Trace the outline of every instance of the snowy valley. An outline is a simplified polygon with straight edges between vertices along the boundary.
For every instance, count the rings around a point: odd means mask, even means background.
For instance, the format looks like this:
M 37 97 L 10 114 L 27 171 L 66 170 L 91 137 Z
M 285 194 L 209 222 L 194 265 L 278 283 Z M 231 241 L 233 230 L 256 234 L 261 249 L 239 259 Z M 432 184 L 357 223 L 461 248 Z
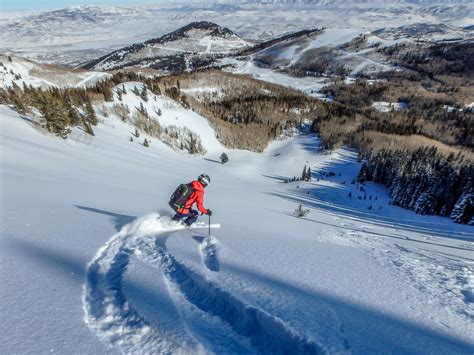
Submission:
M 0 353 L 24 353 L 219 353 L 363 354 L 382 353 L 471 354 L 474 350 L 474 264 L 473 191 L 472 79 L 472 30 L 467 29 L 471 3 L 433 4 L 374 2 L 238 1 L 225 3 L 111 8 L 83 6 L 3 20 L 0 26 L 25 40 L 15 49 L 4 42 L 0 59 L 0 285 Z M 204 205 L 213 212 L 188 229 L 174 221 L 168 202 L 178 184 L 190 182 L 205 172 L 212 180 L 205 190 Z M 57 45 L 47 54 L 28 29 L 44 20 L 43 35 L 65 21 L 78 25 L 89 14 L 90 30 L 68 49 L 63 48 L 75 31 L 52 35 Z M 353 14 L 346 27 L 311 21 L 311 13 L 336 13 L 343 6 L 350 6 Z M 157 37 L 150 20 L 154 16 L 162 20 L 173 15 L 175 21 L 164 21 Z M 422 16 L 446 22 L 446 27 L 419 23 Z M 148 32 L 127 34 L 141 18 Z M 104 30 L 104 24 L 125 28 L 113 35 Z M 397 13 L 383 29 L 377 22 Z M 115 48 L 97 43 L 110 36 Z M 299 22 L 294 19 L 304 8 L 309 12 Z M 71 61 L 71 53 L 81 53 L 81 61 Z M 289 14 L 283 23 L 276 20 L 283 12 Z M 83 68 L 72 68 L 56 64 L 79 65 Z M 411 19 L 400 21 L 409 12 Z

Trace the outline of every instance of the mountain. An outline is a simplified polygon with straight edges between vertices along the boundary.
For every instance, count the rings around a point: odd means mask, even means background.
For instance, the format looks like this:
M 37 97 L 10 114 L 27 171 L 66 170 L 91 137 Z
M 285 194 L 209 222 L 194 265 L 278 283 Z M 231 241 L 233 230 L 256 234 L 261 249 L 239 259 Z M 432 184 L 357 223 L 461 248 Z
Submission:
M 392 28 L 382 28 L 372 31 L 362 32 L 356 28 L 324 28 L 307 31 L 300 31 L 258 44 L 238 53 L 242 56 L 239 61 L 248 61 L 247 69 L 254 66 L 276 70 L 299 77 L 328 75 L 346 75 L 371 74 L 394 69 L 392 58 L 388 58 L 382 49 L 402 44 L 408 48 L 424 47 L 443 42 L 452 42 L 456 41 L 470 43 L 473 37 L 469 30 L 451 27 L 443 24 L 418 23 Z M 231 64 L 227 59 L 226 64 Z
M 267 67 L 298 76 L 343 75 L 348 73 L 357 74 L 361 72 L 382 71 L 390 69 L 383 57 L 372 55 L 376 50 L 375 43 L 379 43 L 383 40 L 368 33 L 362 33 L 357 29 L 349 29 L 339 28 L 337 29 L 323 29 L 294 37 L 290 39 L 280 41 L 268 47 L 251 54 L 251 59 L 258 67 Z
M 171 72 L 177 72 L 210 64 L 215 58 L 250 45 L 250 43 L 242 39 L 229 29 L 210 22 L 202 21 L 193 22 L 166 35 L 119 49 L 98 59 L 83 64 L 79 67 L 88 69 L 105 70 L 114 70 L 133 66 L 146 67 Z
M 290 33 L 316 27 L 339 28 L 358 28 L 362 32 L 371 31 L 381 28 L 398 27 L 415 23 L 426 22 L 436 24 L 442 23 L 454 27 L 465 27 L 473 25 L 474 11 L 473 3 L 417 3 L 382 1 L 372 2 L 306 2 L 281 4 L 244 2 L 240 1 L 229 2 L 164 2 L 140 6 L 95 6 L 89 5 L 75 6 L 53 11 L 30 11 L 23 13 L 2 12 L 0 24 L 0 52 L 22 56 L 43 63 L 67 65 L 72 67 L 94 60 L 133 43 L 142 43 L 151 38 L 160 37 L 192 22 L 205 20 L 230 29 L 244 39 L 257 43 L 275 38 Z

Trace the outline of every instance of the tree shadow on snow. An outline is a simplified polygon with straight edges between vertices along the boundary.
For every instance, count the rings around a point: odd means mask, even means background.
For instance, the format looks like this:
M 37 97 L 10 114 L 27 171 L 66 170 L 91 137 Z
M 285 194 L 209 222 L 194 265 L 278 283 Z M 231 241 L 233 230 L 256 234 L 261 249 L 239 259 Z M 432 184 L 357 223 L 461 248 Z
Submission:
M 212 159 L 208 158 L 202 158 L 207 161 L 216 163 L 221 164 L 223 163 L 219 160 Z
M 373 235 L 385 238 L 390 238 L 409 241 L 417 243 L 439 246 L 451 249 L 454 249 L 466 251 L 471 251 L 472 249 L 452 245 L 448 245 L 435 242 L 431 242 L 426 240 L 421 240 L 410 238 L 401 234 L 382 233 L 371 230 L 364 229 L 351 226 L 346 226 L 339 224 L 334 223 L 330 223 L 326 221 L 320 220 L 304 217 L 298 217 L 294 214 L 289 212 L 279 211 L 267 209 L 269 211 L 285 215 L 293 218 L 297 218 L 305 221 L 312 222 L 337 228 L 342 229 L 348 230 L 354 232 L 359 232 Z M 454 238 L 459 239 L 465 240 L 462 238 Z M 467 240 L 473 240 L 471 239 L 464 239 Z M 457 257 L 464 258 L 459 256 Z
M 300 140 L 298 144 L 302 148 L 313 153 L 320 153 L 322 150 L 322 145 L 321 141 L 317 135 L 313 134 L 307 134 L 301 139 Z
M 77 256 L 72 247 L 70 252 L 60 251 L 53 246 L 47 247 L 35 242 L 17 238 L 9 238 L 3 241 L 6 247 L 11 249 L 16 253 L 22 255 L 40 265 L 48 268 L 48 278 L 54 279 L 59 275 L 67 276 L 66 280 L 70 281 L 77 285 L 82 285 L 86 277 L 88 260 L 85 260 Z M 126 279 L 126 285 L 127 291 L 133 292 L 134 295 L 139 295 L 139 300 L 144 303 L 152 301 L 154 305 L 167 304 L 163 300 L 159 299 L 160 295 L 164 296 L 163 292 L 158 292 L 152 285 L 148 286 L 139 281 Z M 57 285 L 58 288 L 65 287 L 73 287 L 69 284 L 58 280 Z M 34 272 L 42 272 L 41 267 L 31 271 Z
M 44 246 L 38 242 L 30 241 L 16 237 L 14 238 L 7 238 L 3 240 L 5 247 L 10 249 L 14 252 L 24 256 L 29 260 L 32 260 L 40 264 L 51 267 L 52 270 L 67 274 L 75 282 L 83 282 L 88 260 L 83 260 L 73 253 L 66 253 L 63 251 L 59 251 L 53 244 L 49 247 Z M 33 269 L 31 273 L 42 272 L 38 269 Z
M 136 216 L 134 216 L 126 215 L 108 211 L 98 209 L 90 207 L 83 206 L 77 205 L 73 205 L 76 207 L 80 209 L 99 214 L 105 215 L 111 217 L 115 228 L 118 232 L 122 227 L 130 223 L 136 219 Z
M 388 190 L 384 185 L 371 183 L 367 192 L 357 189 L 356 185 L 350 184 L 357 175 L 360 167 L 356 151 L 346 149 L 338 152 L 333 158 L 311 166 L 313 183 L 298 184 L 300 188 L 282 192 L 272 192 L 268 194 L 308 207 L 313 208 L 335 217 L 343 218 L 369 224 L 401 231 L 407 231 L 434 236 L 470 241 L 474 241 L 474 235 L 468 226 L 458 225 L 454 228 L 454 223 L 446 217 L 434 216 L 421 216 L 412 211 L 388 204 L 389 200 Z M 368 199 L 370 194 L 380 195 L 378 200 Z M 367 199 L 360 200 L 359 197 L 367 195 Z M 348 197 L 348 192 L 352 192 L 352 197 Z M 296 186 L 292 184 L 290 188 Z
M 414 215 L 418 218 L 414 220 L 399 218 L 381 213 L 371 213 L 361 209 L 354 208 L 323 199 L 319 198 L 306 189 L 299 189 L 299 191 L 285 193 L 275 192 L 267 193 L 270 195 L 276 196 L 303 206 L 319 210 L 325 213 L 338 218 L 342 218 L 346 217 L 348 222 L 352 220 L 376 226 L 399 231 L 405 231 L 440 237 L 469 241 L 474 241 L 474 234 L 467 232 L 468 228 L 461 225 L 456 227 L 462 229 L 466 229 L 466 232 L 453 232 L 453 223 L 449 220 L 436 222 L 432 220 L 422 221 L 423 217 Z M 337 187 L 325 186 L 318 186 L 318 196 L 332 196 Z M 324 224 L 328 221 L 314 220 L 306 218 L 307 220 Z M 430 218 L 440 219 L 444 217 L 424 216 Z M 342 228 L 345 227 L 340 224 L 334 224 L 335 227 Z M 404 213 L 415 213 L 411 211 L 405 210 Z M 368 233 L 377 234 L 367 230 L 363 230 Z M 282 213 L 292 215 L 287 212 L 280 212 Z M 405 239 L 405 236 L 399 235 Z M 347 228 L 352 230 L 355 228 Z
M 290 179 L 290 177 L 287 177 L 279 175 L 274 175 L 260 174 L 264 177 L 271 179 L 278 180 L 276 181 L 284 182 L 286 180 Z
M 288 281 L 261 272 L 257 272 L 239 264 L 225 264 L 225 271 L 237 275 L 243 279 L 277 292 L 281 292 L 289 300 L 305 300 L 305 304 L 313 304 L 320 308 L 322 302 L 332 308 L 343 325 L 344 336 L 348 343 L 348 347 L 358 352 L 387 352 L 410 353 L 419 352 L 421 348 L 427 353 L 472 353 L 474 348 L 473 344 L 445 333 L 438 332 L 392 314 L 388 314 L 376 309 L 321 290 L 309 289 Z M 83 282 L 86 276 L 87 261 L 77 257 L 73 251 L 67 252 L 45 247 L 35 242 L 14 238 L 3 239 L 5 246 L 39 264 L 49 266 L 53 271 L 49 277 L 55 278 L 54 274 L 60 273 L 73 278 L 74 283 Z M 149 300 L 154 307 L 165 307 L 159 311 L 168 313 L 167 302 L 156 297 L 168 297 L 168 293 L 165 289 L 159 292 L 153 286 L 131 280 L 126 280 L 126 289 L 134 293 L 136 301 L 150 304 Z M 166 240 L 171 233 L 164 233 L 156 242 L 157 247 L 162 247 L 166 251 Z M 265 291 L 256 300 L 261 304 L 265 304 Z M 280 317 L 285 321 L 285 309 Z M 324 319 L 314 319 L 314 322 L 324 322 Z M 149 314 L 140 314 L 146 319 Z M 200 237 L 195 237 L 195 241 L 199 241 Z M 168 312 L 175 312 L 170 307 Z
M 471 353 L 474 349 L 474 344 L 446 333 L 439 332 L 393 314 L 386 313 L 361 303 L 349 300 L 339 295 L 332 294 L 327 291 L 303 288 L 291 282 L 281 280 L 271 275 L 256 272 L 238 264 L 225 264 L 225 270 L 231 273 L 237 274 L 246 279 L 255 280 L 269 290 L 282 291 L 286 298 L 291 299 L 293 294 L 296 299 L 304 299 L 309 303 L 314 302 L 316 308 L 321 307 L 321 303 L 325 304 L 333 309 L 342 323 L 342 331 L 350 349 L 358 353 L 416 353 L 422 351 L 426 353 Z M 315 322 L 321 321 L 315 318 Z

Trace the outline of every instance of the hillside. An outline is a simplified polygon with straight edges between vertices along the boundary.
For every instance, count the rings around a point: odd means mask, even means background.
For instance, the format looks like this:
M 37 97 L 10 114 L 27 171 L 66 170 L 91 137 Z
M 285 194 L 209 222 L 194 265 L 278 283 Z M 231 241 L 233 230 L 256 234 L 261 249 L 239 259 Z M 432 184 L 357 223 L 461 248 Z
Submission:
M 243 40 L 230 30 L 212 23 L 204 21 L 200 22 L 194 22 L 161 37 L 152 39 L 120 49 L 98 59 L 81 65 L 81 67 L 88 69 L 105 70 L 119 69 L 133 66 L 157 69 L 166 72 L 180 72 L 186 70 L 191 70 L 207 64 L 211 64 L 216 56 L 222 55 L 249 45 L 249 43 Z
M 117 72 L 112 77 L 86 89 L 43 90 L 28 86 L 21 88 L 17 85 L 0 92 L 1 102 L 13 105 L 19 113 L 35 115 L 39 127 L 66 139 L 72 127 L 79 126 L 92 136 L 97 123 L 96 110 L 107 116 L 111 114 L 133 124 L 138 129 L 133 135 L 139 139 L 139 129 L 176 149 L 193 154 L 206 154 L 206 144 L 261 152 L 274 140 L 292 134 L 306 122 L 312 121 L 312 130 L 321 134 L 324 149 L 330 149 L 345 144 L 358 149 L 360 156 L 368 161 L 358 178 L 362 182 L 368 180 L 383 183 L 390 188 L 391 203 L 413 210 L 421 214 L 434 214 L 449 217 L 460 223 L 473 224 L 471 172 L 473 168 L 472 159 L 472 110 L 469 101 L 472 85 L 464 74 L 472 71 L 471 56 L 465 53 L 472 48 L 467 41 L 449 43 L 416 45 L 398 44 L 376 50 L 388 56 L 404 70 L 374 73 L 384 79 L 338 81 L 338 75 L 331 85 L 316 90 L 316 99 L 295 90 L 219 70 L 207 70 L 162 77 L 144 76 L 131 72 Z M 203 140 L 195 130 L 195 119 L 204 122 L 205 116 L 215 131 L 208 131 Z M 268 77 L 279 83 L 283 77 L 291 86 L 295 83 L 288 74 L 275 75 L 273 69 L 262 69 L 271 73 Z M 176 115 L 177 126 L 169 122 L 169 114 Z M 180 109 L 188 117 L 178 123 Z M 142 145 L 149 146 L 149 140 L 144 140 Z
M 438 43 L 447 42 L 447 44 L 454 41 L 469 44 L 473 37 L 469 31 L 461 29 L 455 29 L 444 25 L 436 24 L 420 23 L 417 24 L 392 28 L 381 28 L 374 31 L 362 31 L 357 28 L 338 27 L 326 28 L 297 32 L 255 45 L 238 53 L 238 60 L 262 68 L 267 68 L 298 77 L 345 76 L 373 76 L 379 73 L 396 69 L 393 59 L 382 50 L 400 45 L 415 50 L 420 46 L 425 47 Z
M 82 87 L 93 86 L 99 81 L 110 77 L 112 75 L 102 72 L 65 68 L 60 66 L 46 65 L 42 64 L 26 59 L 19 57 L 0 54 L 0 79 L 1 87 L 6 88 L 10 87 L 14 83 L 22 88 L 24 84 L 45 89 L 53 87 L 58 87 L 62 88 L 69 87 Z
M 453 224 L 449 219 L 421 216 L 388 204 L 386 190 L 374 184 L 363 184 L 368 199 L 356 199 L 360 186 L 345 183 L 355 178 L 360 166 L 353 151 L 341 149 L 328 156 L 318 153 L 318 141 L 310 134 L 272 144 L 262 155 L 236 150 L 228 151 L 229 164 L 216 163 L 218 156 L 212 152 L 204 159 L 179 154 L 154 139 L 148 148 L 137 142 L 126 142 L 133 127 L 112 117 L 101 116 L 92 139 L 76 128 L 67 141 L 40 133 L 24 119 L 5 107 L 0 107 L 2 205 L 9 207 L 2 215 L 0 249 L 2 263 L 1 314 L 5 326 L 0 336 L 2 352 L 116 352 L 155 351 L 256 352 L 284 348 L 291 352 L 314 351 L 390 352 L 401 349 L 411 352 L 469 353 L 474 345 L 471 334 L 465 330 L 470 326 L 472 283 L 470 278 L 473 242 L 472 227 Z M 213 238 L 207 238 L 207 229 L 180 230 L 168 221 L 167 199 L 178 183 L 191 180 L 204 171 L 211 176 L 211 186 L 206 190 L 205 205 L 213 210 L 212 223 L 221 223 L 220 229 L 212 229 Z M 281 180 L 299 173 L 306 162 L 314 173 L 312 181 L 284 184 Z M 310 212 L 305 218 L 296 218 L 292 211 L 302 203 Z

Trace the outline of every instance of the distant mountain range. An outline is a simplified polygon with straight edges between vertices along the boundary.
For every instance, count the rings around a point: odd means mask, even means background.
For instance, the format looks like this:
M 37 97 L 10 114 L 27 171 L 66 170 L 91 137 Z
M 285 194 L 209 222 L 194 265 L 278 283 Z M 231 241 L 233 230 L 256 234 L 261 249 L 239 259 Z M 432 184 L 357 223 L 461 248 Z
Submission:
M 447 0 L 443 1 L 435 0 L 248 0 L 244 2 L 250 3 L 267 4 L 275 4 L 298 5 L 319 5 L 342 4 L 353 4 L 376 3 L 400 3 L 427 4 L 452 3 L 469 3 L 473 1 L 469 0 Z
M 473 37 L 469 30 L 451 28 L 442 24 L 421 23 L 393 28 L 383 28 L 370 32 L 362 32 L 358 29 L 346 28 L 323 28 L 298 31 L 255 44 L 246 41 L 229 29 L 207 21 L 191 23 L 168 34 L 124 47 L 94 60 L 83 63 L 79 67 L 85 69 L 103 71 L 135 67 L 156 69 L 164 73 L 177 73 L 212 66 L 219 66 L 230 63 L 222 58 L 239 58 L 239 62 L 248 61 L 253 65 L 285 72 L 298 76 L 338 75 L 381 72 L 394 68 L 380 49 L 398 44 L 422 43 L 426 44 L 447 41 L 463 41 Z
M 0 53 L 24 56 L 42 63 L 61 64 L 73 67 L 110 54 L 112 52 L 134 44 L 143 44 L 151 39 L 159 39 L 178 28 L 205 20 L 229 29 L 243 41 L 259 43 L 300 31 L 315 28 L 354 28 L 362 32 L 378 30 L 382 28 L 397 28 L 422 23 L 450 26 L 454 30 L 463 28 L 467 30 L 474 25 L 474 2 L 393 1 L 379 0 L 375 1 L 343 0 L 247 0 L 222 2 L 217 1 L 173 2 L 139 6 L 103 6 L 81 5 L 53 11 L 32 11 L 12 14 L 3 11 L 0 23 Z M 211 52 L 225 52 L 227 48 L 219 49 L 215 42 L 211 47 Z M 203 48 L 191 49 L 191 51 L 202 52 Z M 240 46 L 237 39 L 232 48 Z M 225 42 L 231 44 L 231 39 L 227 38 Z

